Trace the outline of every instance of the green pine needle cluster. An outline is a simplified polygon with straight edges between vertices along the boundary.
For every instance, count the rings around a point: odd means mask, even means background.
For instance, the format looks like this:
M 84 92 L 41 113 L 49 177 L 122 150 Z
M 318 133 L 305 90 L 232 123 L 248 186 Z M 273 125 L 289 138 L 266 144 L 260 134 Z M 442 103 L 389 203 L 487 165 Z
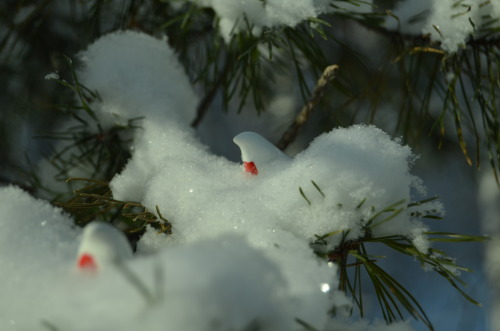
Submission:
M 148 211 L 142 204 L 131 201 L 122 201 L 114 199 L 110 188 L 107 182 L 86 178 L 69 178 L 67 182 L 78 181 L 87 184 L 73 192 L 74 196 L 67 201 L 57 201 L 53 203 L 72 215 L 77 225 L 82 227 L 94 220 L 98 220 L 118 225 L 124 229 L 124 233 L 134 242 L 143 234 L 148 225 L 156 229 L 159 233 L 172 234 L 172 224 L 166 219 L 162 215 L 158 206 L 156 206 L 156 213 Z
M 471 272 L 470 269 L 457 265 L 455 260 L 443 251 L 432 247 L 422 253 L 409 236 L 399 235 L 375 236 L 373 231 L 376 227 L 391 221 L 400 213 L 414 206 L 424 206 L 438 198 L 432 198 L 406 204 L 404 200 L 399 201 L 378 211 L 372 210 L 374 215 L 367 219 L 361 220 L 363 236 L 353 239 L 349 239 L 350 230 L 336 230 L 323 235 L 316 235 L 316 240 L 310 244 L 316 254 L 330 263 L 335 263 L 339 269 L 339 290 L 344 292 L 352 298 L 353 305 L 358 311 L 361 317 L 364 317 L 363 284 L 362 279 L 363 272 L 372 285 L 373 291 L 377 299 L 382 316 L 388 324 L 398 320 L 405 320 L 405 313 L 422 322 L 432 331 L 433 327 L 423 308 L 419 303 L 417 298 L 378 264 L 387 257 L 370 253 L 377 248 L 373 244 L 389 247 L 392 251 L 406 255 L 419 262 L 424 270 L 434 271 L 448 281 L 465 299 L 476 305 L 480 305 L 461 288 L 467 285 L 460 277 L 460 271 Z M 427 231 L 426 234 L 430 242 L 485 242 L 488 237 L 466 235 L 444 232 L 435 232 Z M 430 207 L 419 214 L 409 213 L 412 217 L 432 219 L 440 219 L 435 210 Z M 335 236 L 340 236 L 340 243 L 333 249 L 325 251 L 327 240 Z M 311 203 L 300 188 L 301 195 L 310 205 Z M 356 209 L 360 209 L 366 200 L 362 200 Z

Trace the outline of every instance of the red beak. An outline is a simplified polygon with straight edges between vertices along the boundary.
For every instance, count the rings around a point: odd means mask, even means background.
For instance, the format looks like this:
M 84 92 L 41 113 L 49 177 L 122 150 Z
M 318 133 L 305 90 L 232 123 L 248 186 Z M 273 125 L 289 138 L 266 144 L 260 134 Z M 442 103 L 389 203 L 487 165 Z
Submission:
M 258 170 L 254 162 L 243 162 L 245 171 L 251 173 L 253 175 L 258 175 Z
M 97 266 L 93 256 L 87 253 L 83 253 L 79 258 L 77 262 L 77 264 L 78 268 L 83 269 L 93 270 L 97 269 Z

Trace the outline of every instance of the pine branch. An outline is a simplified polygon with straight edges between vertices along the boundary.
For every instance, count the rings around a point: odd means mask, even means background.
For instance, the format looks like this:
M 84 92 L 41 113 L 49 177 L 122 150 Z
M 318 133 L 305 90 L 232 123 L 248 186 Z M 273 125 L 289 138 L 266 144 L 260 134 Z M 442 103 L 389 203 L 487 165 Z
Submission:
M 54 202 L 55 205 L 62 208 L 73 216 L 76 224 L 80 226 L 84 226 L 95 219 L 110 223 L 120 224 L 127 227 L 126 234 L 130 237 L 136 239 L 142 235 L 147 225 L 151 225 L 161 233 L 171 234 L 172 230 L 172 225 L 161 213 L 157 205 L 155 214 L 149 211 L 141 204 L 134 202 L 117 200 L 113 198 L 108 182 L 85 178 L 69 178 L 66 182 L 71 182 L 75 181 L 87 183 L 87 185 L 75 191 L 73 197 L 67 201 L 60 201 Z
M 403 309 L 413 317 L 423 322 L 429 329 L 433 330 L 432 324 L 418 300 L 400 283 L 377 264 L 378 260 L 385 257 L 371 255 L 367 249 L 366 243 L 375 243 L 382 244 L 396 251 L 419 261 L 424 269 L 431 269 L 444 278 L 467 300 L 476 305 L 481 305 L 460 288 L 465 285 L 456 270 L 469 272 L 472 270 L 457 265 L 454 260 L 442 251 L 432 248 L 425 252 L 421 252 L 409 237 L 404 235 L 374 236 L 374 229 L 383 224 L 391 221 L 406 208 L 420 207 L 418 213 L 409 213 L 414 217 L 434 218 L 435 210 L 430 206 L 426 211 L 424 207 L 437 198 L 430 198 L 419 201 L 411 202 L 405 205 L 403 200 L 399 201 L 376 212 L 368 219 L 361 220 L 363 234 L 356 238 L 348 239 L 351 233 L 350 229 L 334 231 L 323 235 L 316 235 L 316 239 L 311 245 L 316 254 L 339 267 L 339 289 L 352 297 L 354 306 L 358 308 L 361 316 L 365 315 L 364 310 L 361 286 L 361 268 L 363 268 L 371 281 L 380 306 L 382 314 L 387 323 L 391 323 L 399 319 L 404 320 Z M 429 241 L 435 241 L 456 243 L 461 242 L 484 242 L 488 237 L 466 235 L 444 232 L 426 232 Z M 325 252 L 325 247 L 328 247 L 328 239 L 341 235 L 340 241 L 335 248 Z M 366 200 L 362 200 L 355 209 L 359 210 L 363 206 Z M 355 268 L 353 273 L 348 272 L 348 268 Z M 302 194 L 304 199 L 310 200 Z
M 500 55 L 500 48 L 498 48 L 498 21 L 491 20 L 480 26 L 475 26 L 476 34 L 466 41 L 463 49 L 454 54 L 449 54 L 440 49 L 439 43 L 431 42 L 429 35 L 408 35 L 396 30 L 388 30 L 377 22 L 361 19 L 355 15 L 336 14 L 355 22 L 385 38 L 391 46 L 387 54 L 393 54 L 392 61 L 385 64 L 382 70 L 384 75 L 390 75 L 393 64 L 397 64 L 402 81 L 401 88 L 402 96 L 398 111 L 398 130 L 401 130 L 405 138 L 412 138 L 412 143 L 417 143 L 426 132 L 430 134 L 438 127 L 440 137 L 439 148 L 444 140 L 454 140 L 454 135 L 467 163 L 479 167 L 482 156 L 485 152 L 489 159 L 492 170 L 499 185 L 500 153 L 498 130 L 499 115 L 496 110 L 498 97 L 497 80 L 494 69 Z M 435 104 L 436 96 L 442 96 L 442 114 L 436 117 L 431 108 L 431 104 Z M 444 129 L 449 119 L 455 124 L 455 132 L 448 132 Z M 382 16 L 391 16 L 399 22 L 399 18 L 389 11 L 377 13 Z M 474 144 L 474 163 L 471 151 L 471 147 L 467 144 L 471 139 Z M 457 76 L 451 83 L 447 80 L 451 72 Z M 378 105 L 370 100 L 375 114 Z M 359 101 L 364 95 L 357 95 L 352 99 Z M 489 69 L 487 75 L 482 75 L 486 65 Z M 390 94 L 382 98 L 390 99 Z M 416 20 L 423 19 L 417 15 Z M 374 120 L 376 116 L 372 116 L 370 120 Z M 482 125 L 478 118 L 483 120 Z M 423 90 L 424 94 L 419 93 Z
M 301 127 L 305 124 L 307 120 L 310 116 L 313 110 L 320 100 L 326 88 L 328 83 L 332 81 L 335 78 L 337 70 L 339 69 L 338 65 L 331 65 L 326 68 L 317 83 L 308 102 L 304 106 L 296 117 L 294 122 L 287 129 L 282 136 L 280 140 L 277 144 L 277 147 L 283 150 L 292 142 L 294 141 Z

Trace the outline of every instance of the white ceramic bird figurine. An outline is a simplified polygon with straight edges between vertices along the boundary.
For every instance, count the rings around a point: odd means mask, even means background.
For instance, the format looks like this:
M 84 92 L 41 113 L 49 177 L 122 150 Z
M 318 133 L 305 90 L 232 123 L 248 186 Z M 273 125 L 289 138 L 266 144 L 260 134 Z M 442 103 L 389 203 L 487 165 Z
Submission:
M 260 171 L 283 162 L 288 163 L 292 160 L 273 144 L 260 135 L 254 132 L 242 132 L 234 137 L 233 142 L 238 145 L 241 151 L 241 156 L 244 166 L 245 171 L 257 176 Z
M 127 238 L 122 232 L 110 224 L 101 222 L 90 222 L 84 229 L 82 239 L 77 257 L 76 265 L 78 269 L 97 270 L 106 265 L 112 264 L 132 257 L 133 253 Z

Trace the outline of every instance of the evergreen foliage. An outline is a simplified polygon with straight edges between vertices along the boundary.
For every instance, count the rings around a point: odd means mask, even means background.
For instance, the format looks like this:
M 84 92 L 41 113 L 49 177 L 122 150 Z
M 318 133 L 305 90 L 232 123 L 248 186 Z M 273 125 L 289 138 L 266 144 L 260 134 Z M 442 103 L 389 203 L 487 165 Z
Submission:
M 226 111 L 242 112 L 252 108 L 257 112 L 265 112 L 276 85 L 272 78 L 275 71 L 286 72 L 298 80 L 304 107 L 277 145 L 283 150 L 294 140 L 314 108 L 324 120 L 317 132 L 361 122 L 381 124 L 379 116 L 384 108 L 393 108 L 396 126 L 387 128 L 395 135 L 402 134 L 406 142 L 415 145 L 431 136 L 437 148 L 452 145 L 461 150 L 468 164 L 480 166 L 483 155 L 487 156 L 496 180 L 500 184 L 500 118 L 499 111 L 500 22 L 493 20 L 474 28 L 478 31 L 457 53 L 449 54 L 426 35 L 411 35 L 385 29 L 384 23 L 386 16 L 399 20 L 389 9 L 393 5 L 377 0 L 370 15 L 346 11 L 310 19 L 295 27 L 269 27 L 256 37 L 250 21 L 226 43 L 218 32 L 219 19 L 212 9 L 200 6 L 194 2 L 156 1 L 67 1 L 67 13 L 63 13 L 53 0 L 38 1 L 7 1 L 0 4 L 0 23 L 9 29 L 0 33 L 0 80 L 23 86 L 24 95 L 19 95 L 17 88 L 7 85 L 0 99 L 2 105 L 10 104 L 0 124 L 0 147 L 4 164 L 0 178 L 2 182 L 18 182 L 35 192 L 41 193 L 40 181 L 21 164 L 11 155 L 16 136 L 7 123 L 19 113 L 31 117 L 40 137 L 66 142 L 65 147 L 49 157 L 58 172 L 56 180 L 83 183 L 84 187 L 69 186 L 64 195 L 53 194 L 54 203 L 73 215 L 77 225 L 84 225 L 97 217 L 108 222 L 124 224 L 129 239 L 136 241 L 148 224 L 165 234 L 172 233 L 172 224 L 161 216 L 162 206 L 157 206 L 156 215 L 137 202 L 114 200 L 107 182 L 122 169 L 130 155 L 127 144 L 133 131 L 140 127 L 140 118 L 129 119 L 128 125 L 102 128 L 88 102 L 100 96 L 79 83 L 72 60 L 75 53 L 103 34 L 119 29 L 137 29 L 157 36 L 166 34 L 191 80 L 204 93 L 191 126 L 197 127 L 216 102 L 222 104 Z M 311 246 L 317 255 L 339 266 L 340 289 L 348 293 L 362 316 L 364 311 L 361 282 L 362 269 L 368 275 L 379 302 L 382 316 L 388 323 L 405 317 L 405 312 L 433 328 L 418 300 L 376 262 L 384 257 L 370 255 L 369 244 L 381 244 L 420 262 L 423 267 L 438 272 L 470 302 L 478 304 L 462 290 L 457 270 L 468 271 L 439 249 L 420 252 L 408 237 L 400 236 L 375 237 L 370 230 L 417 205 L 424 205 L 430 201 L 411 202 L 400 201 L 374 214 L 373 218 L 364 221 L 364 236 L 354 240 L 348 239 L 349 229 L 320 235 Z M 370 58 L 344 37 L 343 27 L 369 30 L 380 45 L 379 53 Z M 429 240 L 450 242 L 485 241 L 484 237 L 469 236 L 443 232 L 428 232 Z M 50 124 L 69 116 L 81 123 L 62 132 L 54 132 Z M 82 163 L 88 164 L 94 171 L 86 178 L 72 178 L 69 171 Z M 324 251 L 324 241 L 333 236 L 341 236 L 340 244 L 333 250 Z M 413 214 L 414 218 L 440 218 L 430 210 Z M 60 84 L 41 83 L 40 78 L 52 71 L 58 74 L 46 77 Z M 309 205 L 313 203 L 299 187 L 299 192 Z M 314 329 L 299 318 L 296 322 L 307 329 Z M 416 13 L 413 20 L 420 21 L 425 13 Z M 312 184 L 322 196 L 321 187 L 312 180 Z M 46 322 L 46 329 L 57 329 Z M 28 16 L 20 14 L 29 7 Z M 347 0 L 353 5 L 361 1 Z

